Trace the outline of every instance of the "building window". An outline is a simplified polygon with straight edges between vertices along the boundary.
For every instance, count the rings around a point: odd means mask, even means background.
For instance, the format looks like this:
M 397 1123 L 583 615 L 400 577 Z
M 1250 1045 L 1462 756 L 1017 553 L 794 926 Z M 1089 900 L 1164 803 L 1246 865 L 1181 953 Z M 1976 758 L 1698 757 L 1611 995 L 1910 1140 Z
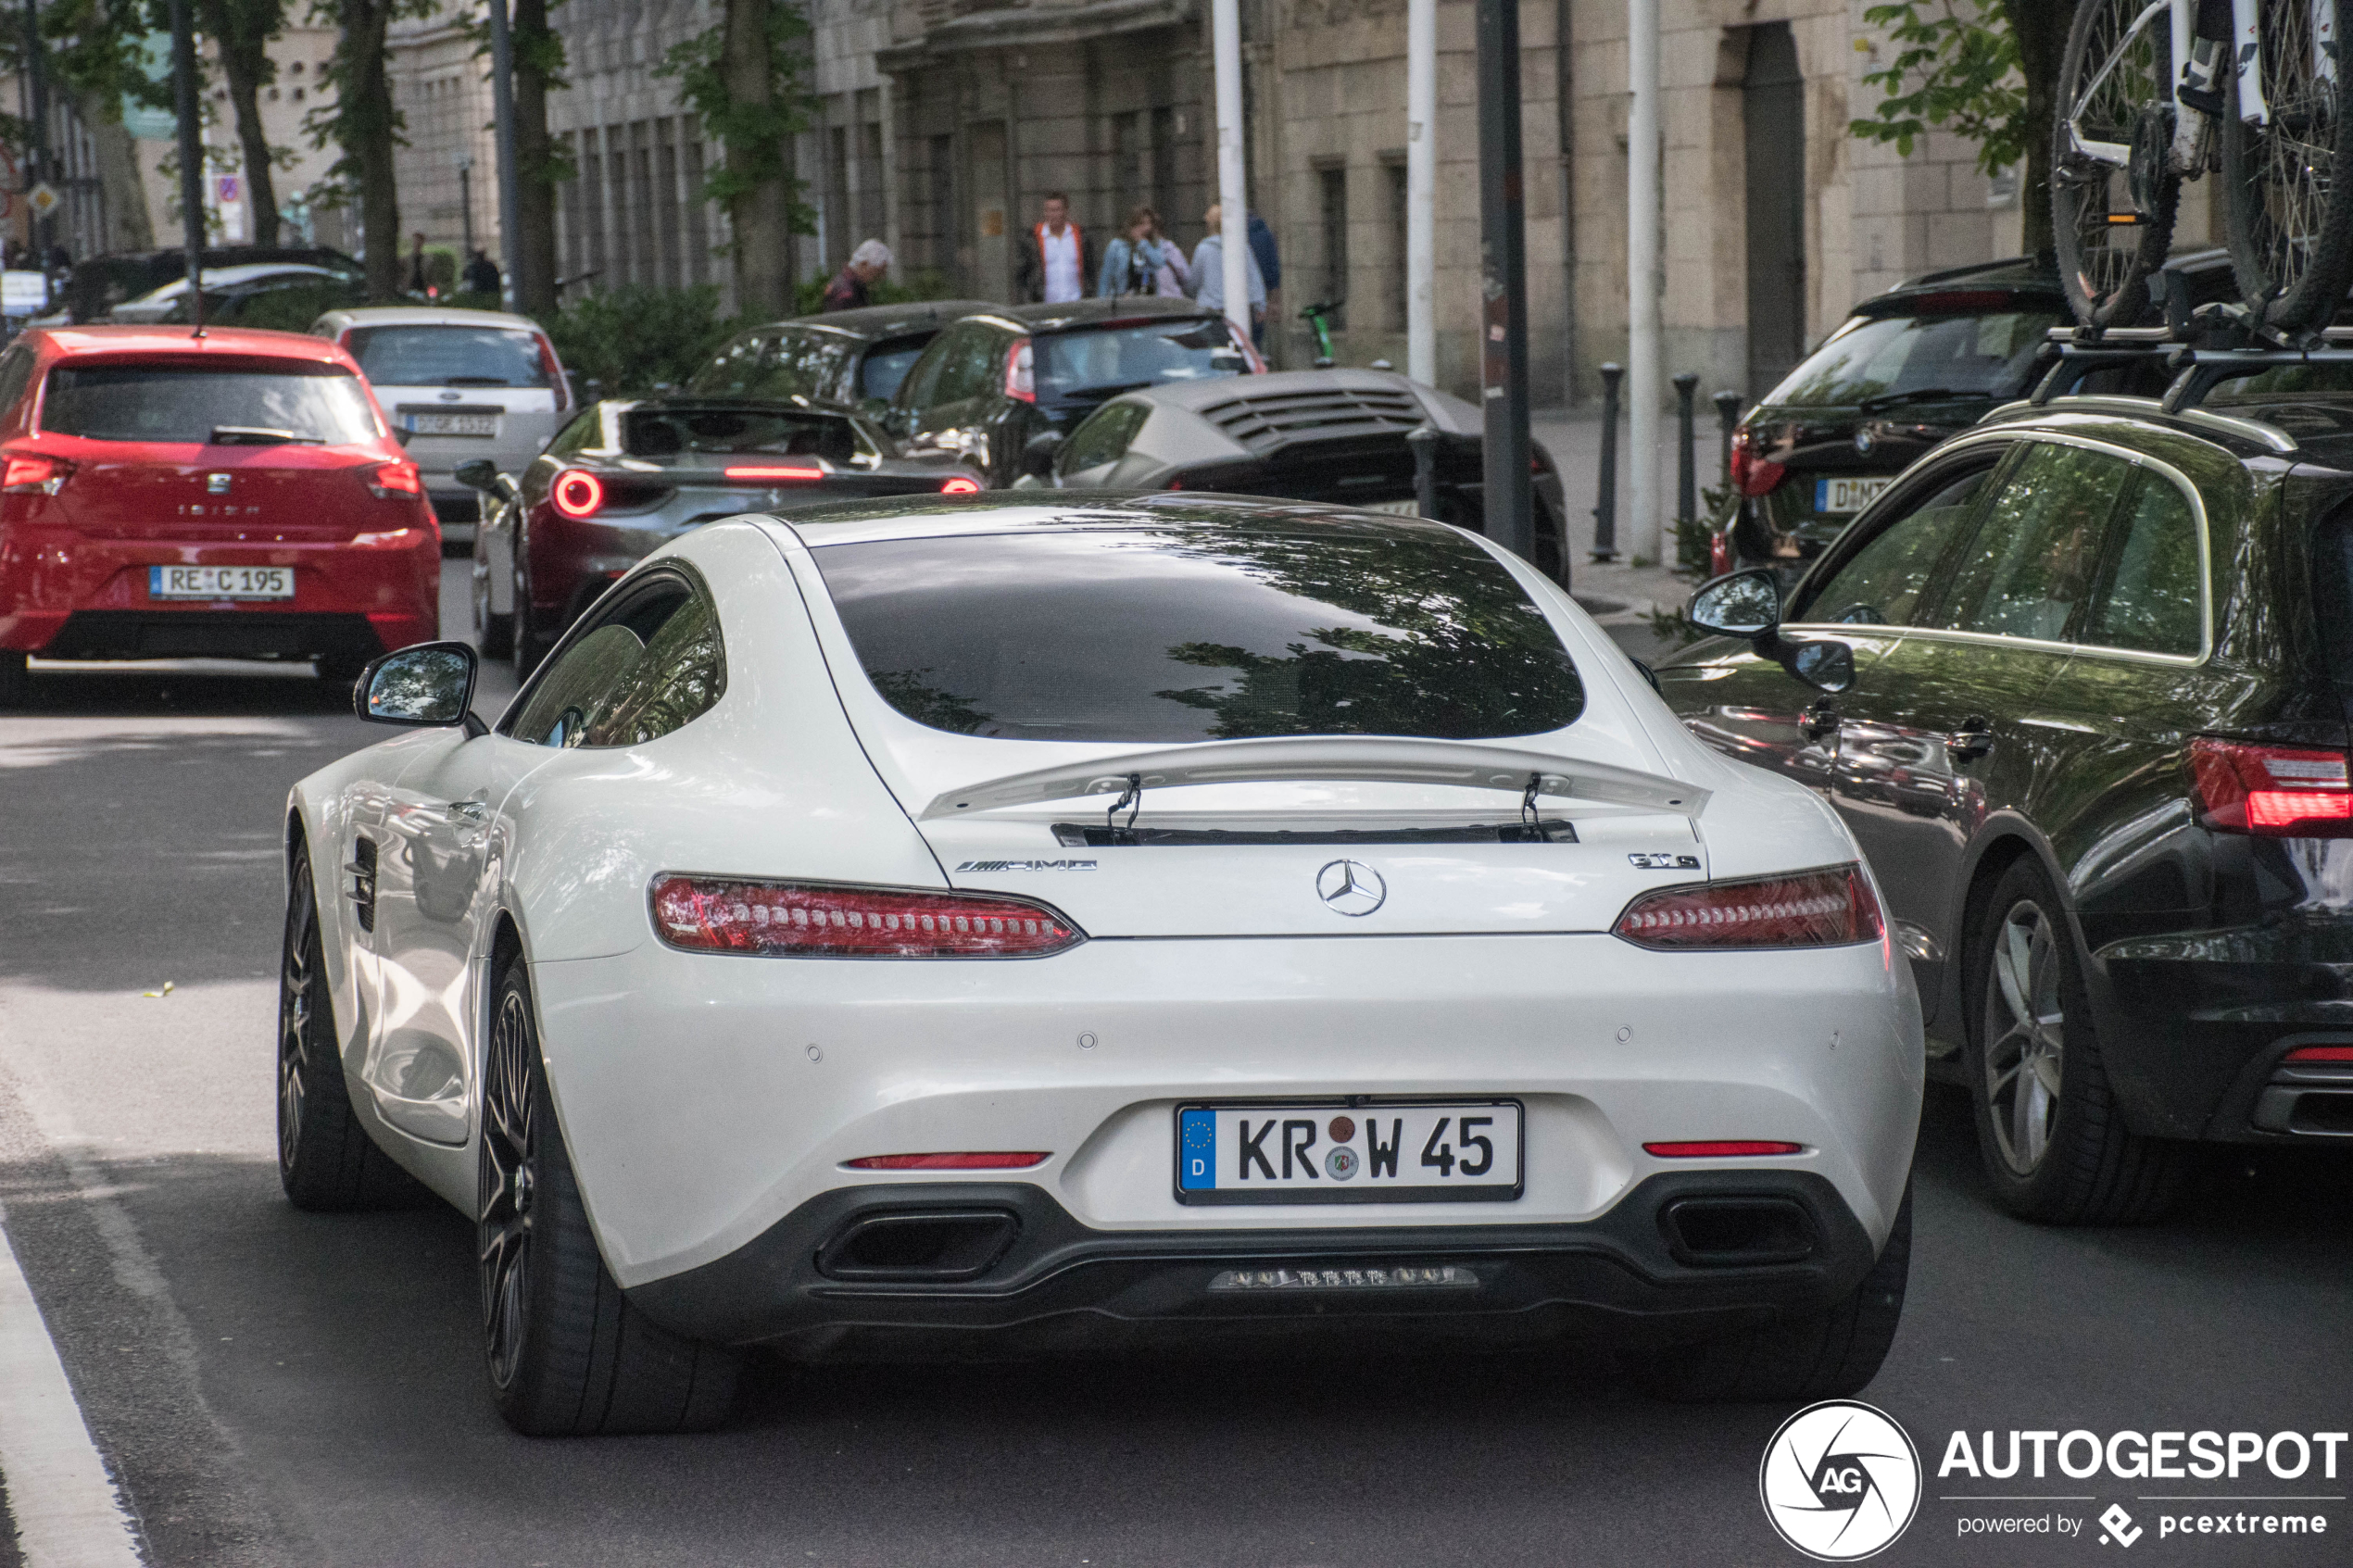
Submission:
M 1345 166 L 1318 169 L 1321 229 L 1323 246 L 1322 302 L 1344 306 L 1350 287 L 1347 173 Z M 1332 329 L 1345 328 L 1345 310 L 1335 310 L 1328 319 Z
M 846 257 L 858 241 L 845 234 L 849 220 L 848 198 L 849 182 L 849 129 L 845 126 L 832 126 L 826 133 L 826 166 L 820 236 L 821 264 L 827 271 L 834 270 L 836 256 Z
M 1180 222 L 1189 221 L 1192 216 L 1175 211 L 1178 202 L 1177 146 L 1178 132 L 1177 112 L 1172 107 L 1159 107 L 1151 110 L 1151 202 L 1162 219 L 1164 229 L 1173 234 Z
M 1407 289 L 1408 170 L 1402 161 L 1383 165 L 1388 186 L 1392 264 L 1387 270 L 1389 282 L 1389 311 L 1392 331 L 1404 332 L 1407 325 Z
M 1124 232 L 1124 220 L 1128 210 L 1152 200 L 1146 182 L 1145 149 L 1143 145 L 1144 119 L 1140 110 L 1112 116 L 1112 193 L 1106 220 Z

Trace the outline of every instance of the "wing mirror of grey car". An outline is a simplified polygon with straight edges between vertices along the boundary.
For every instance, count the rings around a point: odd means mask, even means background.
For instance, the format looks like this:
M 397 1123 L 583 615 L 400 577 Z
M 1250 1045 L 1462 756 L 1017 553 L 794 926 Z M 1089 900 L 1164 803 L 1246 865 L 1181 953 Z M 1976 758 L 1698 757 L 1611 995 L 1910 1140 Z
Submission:
M 490 494 L 503 500 L 512 500 L 517 489 L 511 480 L 500 472 L 493 460 L 481 457 L 458 465 L 452 471 L 452 478 L 458 483 L 476 491 Z
M 1062 432 L 1049 429 L 1038 433 L 1029 437 L 1023 448 L 1022 470 L 1025 474 L 1042 479 L 1051 477 L 1054 458 L 1065 440 Z
M 1755 639 L 1768 636 L 1780 623 L 1780 599 L 1777 578 L 1770 569 L 1750 569 L 1717 578 L 1696 589 L 1688 603 L 1687 619 L 1695 629 L 1712 634 Z
M 1852 685 L 1856 678 L 1852 646 L 1843 642 L 1824 640 L 1785 645 L 1781 651 L 1781 663 L 1796 678 L 1825 692 L 1843 692 Z
M 412 646 L 381 657 L 369 665 L 355 686 L 355 711 L 362 721 L 408 727 L 463 726 L 470 734 L 487 733 L 480 719 L 472 712 L 471 703 L 478 671 L 477 652 L 463 642 L 437 642 Z

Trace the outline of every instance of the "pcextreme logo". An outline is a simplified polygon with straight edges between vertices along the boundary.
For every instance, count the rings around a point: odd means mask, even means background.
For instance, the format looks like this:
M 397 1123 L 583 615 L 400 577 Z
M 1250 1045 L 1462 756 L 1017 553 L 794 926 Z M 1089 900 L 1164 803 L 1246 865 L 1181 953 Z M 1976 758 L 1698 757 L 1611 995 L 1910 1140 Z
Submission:
M 1899 1538 L 1914 1518 L 1921 1495 L 1922 1468 L 1916 1448 L 1903 1427 L 1882 1411 L 1856 1401 L 1832 1400 L 1812 1405 L 1787 1419 L 1768 1442 L 1759 1474 L 1760 1497 L 1768 1521 L 1790 1547 L 1817 1561 L 1843 1562 L 1871 1557 Z

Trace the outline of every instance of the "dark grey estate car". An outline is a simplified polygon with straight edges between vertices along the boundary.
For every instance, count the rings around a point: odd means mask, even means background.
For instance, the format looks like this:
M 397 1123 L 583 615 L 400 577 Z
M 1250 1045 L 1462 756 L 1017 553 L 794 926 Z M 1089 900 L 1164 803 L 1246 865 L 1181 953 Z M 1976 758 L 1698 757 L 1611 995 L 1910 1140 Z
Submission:
M 2329 365 L 2206 350 L 2165 400 L 2096 395 L 2007 406 L 1910 469 L 1822 553 L 1783 602 L 1769 568 L 1719 579 L 1693 596 L 1693 621 L 1747 635 L 1702 642 L 1657 668 L 1662 694 L 1693 731 L 1727 753 L 1805 783 L 1845 818 L 1867 853 L 1919 985 L 1932 1054 L 1972 1093 L 1983 1160 L 1997 1198 L 2020 1215 L 2106 1223 L 2155 1215 L 2180 1183 L 2192 1140 L 2287 1143 L 2353 1139 L 2353 790 L 2347 776 L 2353 706 L 2353 338 Z
M 685 391 L 698 397 L 788 398 L 799 395 L 816 402 L 850 406 L 887 403 L 925 347 L 948 325 L 970 313 L 993 308 L 985 301 L 940 300 L 864 307 L 792 319 L 751 329 L 728 341 L 690 380 Z

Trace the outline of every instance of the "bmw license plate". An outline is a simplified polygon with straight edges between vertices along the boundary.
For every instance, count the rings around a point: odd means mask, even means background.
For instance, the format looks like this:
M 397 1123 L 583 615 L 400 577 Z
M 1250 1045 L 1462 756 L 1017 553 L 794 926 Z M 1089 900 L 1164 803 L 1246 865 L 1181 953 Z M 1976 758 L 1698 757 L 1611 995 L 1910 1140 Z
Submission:
M 148 592 L 152 599 L 290 599 L 295 594 L 293 569 L 286 567 L 220 567 L 157 565 L 149 568 Z
M 443 436 L 497 437 L 500 420 L 494 413 L 411 413 L 407 417 L 409 429 L 414 434 Z
M 1185 1106 L 1176 1110 L 1177 1198 L 1190 1204 L 1516 1200 L 1522 1191 L 1522 1109 L 1515 1100 L 1457 1103 Z
M 1817 480 L 1815 512 L 1819 515 L 1844 514 L 1857 512 L 1865 508 L 1894 482 L 1890 477 L 1868 478 L 1828 478 Z

